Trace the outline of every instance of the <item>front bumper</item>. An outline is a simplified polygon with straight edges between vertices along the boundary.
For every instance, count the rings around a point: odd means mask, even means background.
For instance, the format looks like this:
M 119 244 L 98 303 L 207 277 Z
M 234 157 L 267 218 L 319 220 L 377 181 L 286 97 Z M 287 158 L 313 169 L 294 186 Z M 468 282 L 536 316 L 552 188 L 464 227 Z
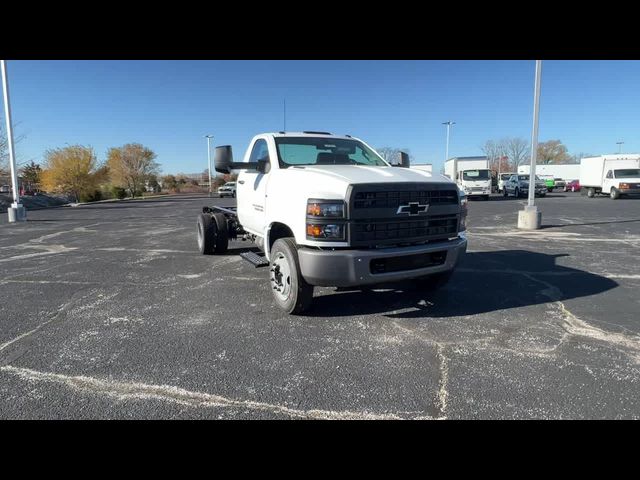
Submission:
M 405 280 L 440 272 L 452 270 L 466 251 L 468 242 L 462 233 L 457 239 L 423 245 L 377 249 L 343 250 L 317 250 L 306 248 L 299 249 L 298 253 L 302 275 L 309 284 L 317 286 L 326 286 L 347 287 Z M 381 273 L 372 273 L 374 263 L 382 262 L 400 257 L 417 256 L 424 254 L 438 254 L 446 251 L 446 258 L 442 264 Z
M 626 189 L 620 188 L 619 189 L 620 194 L 631 195 L 640 195 L 640 188 L 630 188 Z
M 534 193 L 538 195 L 546 195 L 547 191 L 548 193 L 547 187 L 536 187 L 535 191 Z M 528 193 L 528 188 L 522 188 L 522 194 L 526 196 Z

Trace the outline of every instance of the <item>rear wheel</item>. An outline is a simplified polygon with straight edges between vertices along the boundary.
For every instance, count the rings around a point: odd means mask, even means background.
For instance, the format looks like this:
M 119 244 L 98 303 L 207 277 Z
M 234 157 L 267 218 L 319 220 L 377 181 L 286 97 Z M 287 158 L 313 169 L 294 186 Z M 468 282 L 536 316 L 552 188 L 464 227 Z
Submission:
M 236 196 L 235 190 L 233 193 L 232 191 L 231 197 L 233 198 L 237 197 Z
M 215 249 L 215 254 L 221 254 L 225 253 L 228 249 L 229 235 L 228 230 L 228 226 L 226 218 L 223 213 L 214 213 L 213 218 L 216 224 Z
M 213 219 L 211 215 L 205 214 L 200 214 L 197 219 L 197 240 L 200 253 L 204 255 L 211 255 L 215 253 L 215 244 L 217 229 L 216 223 Z
M 591 198 L 595 197 L 595 189 L 593 188 L 588 188 L 587 192 L 587 196 L 590 198 Z
M 270 253 L 270 283 L 275 300 L 279 307 L 289 314 L 298 314 L 302 313 L 308 309 L 312 302 L 313 294 L 313 286 L 309 285 L 304 279 L 301 274 L 298 257 L 297 246 L 293 238 L 282 238 L 275 241 Z
M 614 187 L 612 187 L 610 191 L 610 198 L 614 200 L 620 198 L 620 194 L 619 190 Z

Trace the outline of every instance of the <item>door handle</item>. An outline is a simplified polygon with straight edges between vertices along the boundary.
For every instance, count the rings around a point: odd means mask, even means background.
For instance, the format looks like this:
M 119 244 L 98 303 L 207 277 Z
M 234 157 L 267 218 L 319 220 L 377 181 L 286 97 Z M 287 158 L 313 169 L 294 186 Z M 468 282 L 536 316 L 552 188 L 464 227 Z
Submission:
M 243 180 L 239 180 L 238 182 L 239 184 L 243 184 L 246 182 Z

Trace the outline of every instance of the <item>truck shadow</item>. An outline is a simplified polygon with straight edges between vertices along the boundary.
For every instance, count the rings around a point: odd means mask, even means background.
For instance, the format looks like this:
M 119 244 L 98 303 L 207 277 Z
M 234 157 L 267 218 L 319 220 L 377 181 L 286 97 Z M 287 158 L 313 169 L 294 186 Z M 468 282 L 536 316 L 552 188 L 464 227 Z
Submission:
M 608 291 L 616 287 L 618 283 L 608 278 L 585 271 L 556 264 L 556 259 L 565 255 L 550 255 L 522 250 L 503 250 L 505 251 L 467 253 L 447 285 L 436 291 L 421 290 L 414 282 L 407 281 L 366 289 L 337 289 L 332 294 L 316 296 L 308 316 L 329 317 L 370 314 L 385 314 L 392 318 L 418 318 L 466 316 L 522 307 L 544 304 L 553 301 L 584 297 Z

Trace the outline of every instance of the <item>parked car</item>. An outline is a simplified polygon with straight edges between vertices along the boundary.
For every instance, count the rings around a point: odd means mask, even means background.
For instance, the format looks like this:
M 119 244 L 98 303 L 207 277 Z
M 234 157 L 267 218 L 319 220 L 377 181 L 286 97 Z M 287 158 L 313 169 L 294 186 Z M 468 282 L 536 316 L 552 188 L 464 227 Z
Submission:
M 233 198 L 235 198 L 236 194 L 236 182 L 227 182 L 222 186 L 218 188 L 218 193 L 220 197 L 229 196 Z
M 0 193 L 11 193 L 12 189 L 11 186 L 7 185 L 3 185 L 1 186 L 0 187 Z
M 538 179 L 544 183 L 545 183 L 547 190 L 549 193 L 553 191 L 555 187 L 555 180 L 553 176 L 551 175 L 542 175 L 540 176 L 536 175 L 537 179 Z
M 554 178 L 554 184 L 555 188 L 560 189 L 564 189 L 564 188 L 566 184 L 565 180 L 560 178 Z
M 498 193 L 503 193 L 504 188 L 504 184 L 509 180 L 512 175 L 516 175 L 515 171 L 510 173 L 501 173 L 498 180 L 498 184 L 497 189 L 498 189 Z
M 524 175 L 512 175 L 508 181 L 504 185 L 504 189 L 503 196 L 506 197 L 510 195 L 517 197 L 528 195 L 529 185 L 529 174 Z M 535 184 L 535 194 L 542 196 L 545 196 L 547 192 L 547 184 L 536 175 Z
M 580 191 L 581 187 L 580 186 L 579 180 L 572 180 L 568 182 L 567 182 L 564 188 L 565 193 L 566 192 L 570 191 L 575 192 Z

